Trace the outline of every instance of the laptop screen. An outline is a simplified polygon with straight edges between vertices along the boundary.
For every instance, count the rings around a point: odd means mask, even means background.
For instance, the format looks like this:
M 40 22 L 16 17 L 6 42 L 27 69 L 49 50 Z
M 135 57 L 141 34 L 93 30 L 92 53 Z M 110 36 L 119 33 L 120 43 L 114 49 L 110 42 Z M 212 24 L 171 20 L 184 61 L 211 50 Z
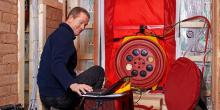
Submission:
M 124 77 L 118 81 L 110 87 L 106 89 L 101 89 L 95 90 L 91 92 L 88 92 L 85 94 L 90 95 L 109 95 L 114 93 L 118 90 L 125 84 L 129 82 L 130 82 L 130 80 L 131 76 L 127 76 L 125 77 Z
M 130 82 L 130 80 L 131 76 L 126 76 L 122 78 L 114 84 L 109 88 L 104 91 L 103 94 L 104 95 L 112 94 L 116 92 L 117 90 L 121 88 L 122 85 L 128 82 Z

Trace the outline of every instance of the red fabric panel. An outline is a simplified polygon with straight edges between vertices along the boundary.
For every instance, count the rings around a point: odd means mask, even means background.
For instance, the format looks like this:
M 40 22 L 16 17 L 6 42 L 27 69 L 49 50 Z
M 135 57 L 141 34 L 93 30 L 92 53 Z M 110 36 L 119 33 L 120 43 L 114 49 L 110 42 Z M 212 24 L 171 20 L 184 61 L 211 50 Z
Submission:
M 172 69 L 169 73 L 167 79 L 167 81 L 165 85 L 165 98 L 168 110 L 193 110 L 200 94 L 200 71 L 196 64 L 190 60 L 182 57 L 183 58 L 180 58 L 173 64 Z
M 105 73 L 106 77 L 106 82 L 105 84 L 107 87 L 111 85 L 115 82 L 117 81 L 117 80 L 114 69 L 112 68 L 113 64 L 111 62 L 113 61 L 113 57 L 114 55 L 113 51 L 114 51 L 116 50 L 112 48 L 116 46 L 113 45 L 114 41 L 113 43 L 113 16 L 112 16 L 114 12 L 114 10 L 115 0 L 105 0 L 105 7 L 104 5 L 105 9 L 104 11 L 105 15 L 105 21 L 104 19 L 105 27 L 105 53 L 106 65 L 105 69 L 106 75 Z
M 137 26 L 137 27 L 142 24 L 145 25 L 163 25 L 164 23 L 164 0 L 137 0 L 129 0 L 131 1 L 125 0 L 116 0 L 116 3 L 114 7 L 113 20 L 113 28 L 114 36 L 112 37 L 120 37 L 130 35 L 135 35 L 136 32 L 138 32 L 138 29 L 120 29 L 120 26 Z
M 174 29 L 171 33 L 164 37 L 168 37 L 164 40 L 159 40 L 160 43 L 164 49 L 167 55 L 168 63 L 167 67 L 167 71 L 164 76 L 164 77 L 161 82 L 161 84 L 164 84 L 165 80 L 166 82 L 167 75 L 171 68 L 171 66 L 174 62 L 176 58 L 176 47 L 175 36 L 175 32 Z M 165 4 L 164 15 L 165 23 L 164 21 L 165 26 L 169 26 L 175 24 L 176 20 L 175 21 L 176 17 L 176 0 L 164 0 Z M 170 30 L 165 28 L 164 33 L 168 33 L 166 32 Z
M 113 38 L 121 38 L 125 36 L 134 35 L 140 30 L 136 29 L 132 29 L 132 27 L 136 27 L 140 26 L 141 24 L 146 25 L 162 25 L 166 26 L 171 25 L 175 23 L 175 0 L 120 0 L 105 0 L 105 33 L 106 63 L 106 85 L 108 86 L 112 84 L 118 80 L 114 66 L 114 61 L 117 49 L 118 49 L 121 44 L 121 41 L 115 42 L 113 42 Z M 169 38 L 165 40 L 159 40 L 159 42 L 165 50 L 167 54 L 168 60 L 168 67 L 167 71 L 168 71 L 175 58 L 175 49 L 174 30 L 172 33 L 168 35 Z M 152 31 L 159 35 L 163 34 L 164 33 L 164 29 L 154 29 Z M 166 77 L 166 73 L 163 79 L 161 85 L 165 81 Z M 125 27 L 128 29 L 122 28 L 120 27 Z

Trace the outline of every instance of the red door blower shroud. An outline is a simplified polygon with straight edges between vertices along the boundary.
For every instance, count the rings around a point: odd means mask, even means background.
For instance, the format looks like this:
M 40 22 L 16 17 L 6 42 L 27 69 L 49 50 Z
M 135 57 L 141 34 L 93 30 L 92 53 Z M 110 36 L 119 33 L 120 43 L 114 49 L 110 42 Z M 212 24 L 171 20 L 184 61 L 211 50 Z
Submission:
M 149 88 L 157 84 L 161 79 L 165 71 L 166 67 L 166 57 L 165 53 L 160 45 L 149 39 L 141 38 L 137 38 L 135 39 L 129 40 L 120 46 L 117 52 L 115 60 L 115 66 L 117 73 L 117 77 L 121 78 L 125 76 L 135 76 L 133 77 L 132 78 L 132 86 L 136 87 L 145 88 Z

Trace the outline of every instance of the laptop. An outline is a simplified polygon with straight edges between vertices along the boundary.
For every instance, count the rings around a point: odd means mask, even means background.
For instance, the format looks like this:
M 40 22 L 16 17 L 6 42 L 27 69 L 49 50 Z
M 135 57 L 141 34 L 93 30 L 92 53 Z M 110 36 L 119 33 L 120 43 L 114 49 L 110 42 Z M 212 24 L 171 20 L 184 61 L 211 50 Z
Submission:
M 91 92 L 88 92 L 84 95 L 99 95 L 97 96 L 104 95 L 109 95 L 115 93 L 118 89 L 122 88 L 120 87 L 127 83 L 131 81 L 130 80 L 131 76 L 126 76 L 124 77 L 118 81 L 110 87 L 106 89 L 97 89 Z

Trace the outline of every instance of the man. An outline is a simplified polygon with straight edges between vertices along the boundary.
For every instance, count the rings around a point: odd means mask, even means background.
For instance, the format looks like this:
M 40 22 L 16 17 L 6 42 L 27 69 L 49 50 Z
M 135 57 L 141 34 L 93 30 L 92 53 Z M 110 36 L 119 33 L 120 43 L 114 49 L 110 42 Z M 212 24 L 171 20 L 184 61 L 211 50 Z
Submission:
M 84 8 L 78 7 L 74 7 L 68 15 L 67 20 L 63 23 L 60 24 L 59 28 L 54 31 L 48 38 L 45 44 L 40 63 L 39 70 L 37 78 L 37 82 L 39 87 L 40 97 L 43 104 L 46 109 L 54 108 L 62 110 L 71 110 L 80 103 L 80 95 L 84 94 L 88 91 L 93 91 L 94 87 L 96 89 L 101 88 L 104 80 L 104 70 L 98 66 L 94 66 L 83 72 L 77 76 L 74 70 L 77 64 L 77 55 L 73 40 L 79 35 L 88 23 L 90 16 L 88 12 Z

